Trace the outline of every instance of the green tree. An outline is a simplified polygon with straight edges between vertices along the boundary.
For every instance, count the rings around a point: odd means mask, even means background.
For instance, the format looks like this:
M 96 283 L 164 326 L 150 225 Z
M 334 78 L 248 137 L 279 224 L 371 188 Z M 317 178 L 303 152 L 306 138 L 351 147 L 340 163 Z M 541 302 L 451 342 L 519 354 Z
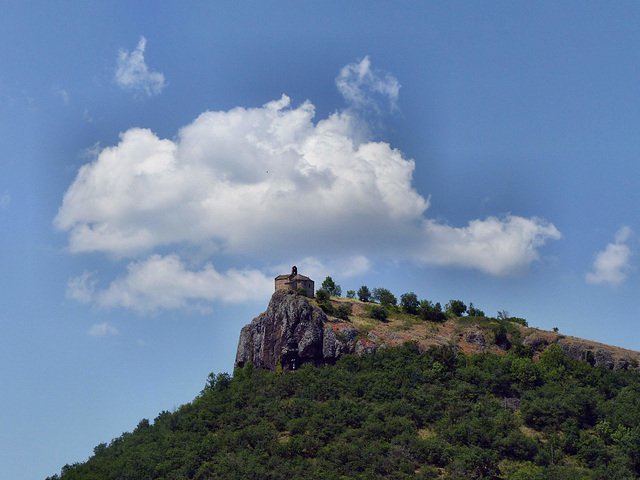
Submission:
M 403 309 L 406 313 L 416 315 L 418 311 L 420 304 L 418 300 L 417 295 L 413 292 L 408 292 L 410 293 L 405 293 L 401 295 L 401 301 L 400 303 Z
M 419 312 L 424 321 L 440 322 L 445 320 L 446 316 L 442 313 L 440 303 L 433 304 L 430 300 L 422 300 L 420 303 L 420 307 Z
M 446 306 L 446 311 L 458 317 L 463 315 L 467 310 L 467 306 L 460 300 L 450 300 Z
M 371 298 L 371 293 L 367 286 L 363 285 L 359 289 L 357 293 L 359 299 L 364 302 L 368 302 Z
M 347 298 L 354 299 L 356 294 L 355 290 L 347 290 Z
M 373 300 L 378 302 L 383 305 L 397 305 L 397 299 L 388 289 L 384 288 L 374 288 L 372 295 Z
M 328 275 L 322 283 L 322 288 L 326 290 L 331 296 L 340 297 L 342 293 L 340 285 L 337 285 L 330 276 L 329 277 Z
M 481 310 L 474 307 L 472 302 L 470 302 L 468 310 L 468 314 L 469 316 L 480 317 L 484 317 L 485 315 L 484 311 Z

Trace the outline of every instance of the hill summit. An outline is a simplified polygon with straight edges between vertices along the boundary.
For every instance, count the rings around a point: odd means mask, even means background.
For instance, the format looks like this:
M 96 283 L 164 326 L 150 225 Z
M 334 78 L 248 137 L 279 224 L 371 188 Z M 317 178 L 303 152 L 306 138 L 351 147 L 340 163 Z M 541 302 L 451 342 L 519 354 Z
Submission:
M 441 314 L 436 321 L 426 321 L 419 316 L 405 313 L 398 306 L 387 306 L 382 319 L 377 313 L 383 308 L 374 303 L 347 298 L 313 299 L 292 291 L 280 289 L 273 294 L 267 309 L 241 330 L 234 367 L 243 367 L 248 361 L 261 368 L 286 371 L 294 370 L 304 364 L 334 364 L 339 357 L 345 354 L 367 354 L 382 348 L 396 347 L 410 341 L 416 342 L 419 348 L 424 351 L 432 346 L 447 346 L 466 354 L 477 353 L 490 353 L 503 354 L 512 349 L 529 349 L 532 356 L 536 357 L 552 344 L 556 344 L 569 356 L 578 360 L 585 360 L 594 366 L 605 366 L 611 369 L 637 369 L 640 361 L 640 353 L 633 351 L 530 327 L 521 319 L 500 319 L 481 316 L 461 317 Z

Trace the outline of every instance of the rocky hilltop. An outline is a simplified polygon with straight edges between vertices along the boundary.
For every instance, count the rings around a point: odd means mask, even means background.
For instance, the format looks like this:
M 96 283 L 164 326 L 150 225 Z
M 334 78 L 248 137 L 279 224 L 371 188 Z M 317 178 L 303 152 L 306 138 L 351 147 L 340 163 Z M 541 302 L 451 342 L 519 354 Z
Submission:
M 306 297 L 289 291 L 280 290 L 274 293 L 265 312 L 261 314 L 241 330 L 235 363 L 235 367 L 241 367 L 249 360 L 259 367 L 276 370 L 279 364 L 285 372 L 305 363 L 311 363 L 315 365 L 334 362 L 341 355 L 347 353 L 361 352 L 365 349 L 362 341 L 355 341 L 358 333 L 353 325 L 339 325 L 333 321 L 314 303 L 310 303 Z
M 369 315 L 372 304 L 352 299 L 331 299 L 331 305 L 334 309 L 346 303 L 352 311 L 346 320 L 327 315 L 314 300 L 290 291 L 280 290 L 274 293 L 266 310 L 241 330 L 235 362 L 237 368 L 250 361 L 256 366 L 274 371 L 281 367 L 283 371 L 293 370 L 305 363 L 316 365 L 334 363 L 341 355 L 351 353 L 360 354 L 371 353 L 377 349 L 397 346 L 412 340 L 425 350 L 431 346 L 449 346 L 466 354 L 483 352 L 503 354 L 512 347 L 528 347 L 533 355 L 537 356 L 552 344 L 556 344 L 571 357 L 613 369 L 637 369 L 640 361 L 640 353 L 591 341 L 484 317 L 467 317 L 449 318 L 443 322 L 428 322 L 400 312 L 392 313 L 386 321 L 375 320 Z

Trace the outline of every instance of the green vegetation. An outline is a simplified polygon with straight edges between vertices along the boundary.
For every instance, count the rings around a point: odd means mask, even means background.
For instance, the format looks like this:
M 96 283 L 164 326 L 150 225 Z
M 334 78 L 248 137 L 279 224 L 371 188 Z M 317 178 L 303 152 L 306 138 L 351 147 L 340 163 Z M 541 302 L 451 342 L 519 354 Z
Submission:
M 383 321 L 383 322 L 387 320 L 388 316 L 386 309 L 380 306 L 375 305 L 370 307 L 369 312 L 370 317 L 374 319 L 379 321 Z
M 450 300 L 446 306 L 446 311 L 458 317 L 463 315 L 467 310 L 467 306 L 460 300 Z
M 426 321 L 437 322 L 442 322 L 446 320 L 446 316 L 442 311 L 440 303 L 433 304 L 430 300 L 422 300 L 420 303 L 420 308 L 419 313 L 422 319 Z
M 419 312 L 420 303 L 417 296 L 414 292 L 410 292 L 401 295 L 401 301 L 400 303 L 404 311 L 409 314 L 415 315 Z
M 322 288 L 317 290 L 315 295 L 316 297 L 316 301 L 318 305 L 326 314 L 330 315 L 334 315 L 334 310 L 333 306 L 330 301 L 330 294 L 326 289 Z
M 466 356 L 446 347 L 435 347 L 422 354 L 414 343 L 397 348 L 388 348 L 361 357 L 345 355 L 333 366 L 316 367 L 305 365 L 294 373 L 284 375 L 255 368 L 250 364 L 229 374 L 210 375 L 204 391 L 192 402 L 172 413 L 162 412 L 153 422 L 143 419 L 133 431 L 94 448 L 94 455 L 84 464 L 67 465 L 50 479 L 254 479 L 503 479 L 526 480 L 559 479 L 631 479 L 640 477 L 640 373 L 633 371 L 612 371 L 568 358 L 553 344 L 535 362 L 524 349 L 512 349 L 505 355 L 479 354 Z M 496 325 L 510 325 L 502 319 Z
M 367 302 L 369 301 L 371 297 L 371 293 L 367 286 L 361 286 L 357 293 L 359 299 L 363 302 Z
M 374 288 L 372 294 L 372 299 L 377 302 L 384 306 L 393 305 L 397 305 L 397 299 L 388 289 L 379 287 L 380 288 Z
M 477 317 L 485 317 L 485 315 L 484 311 L 474 307 L 473 303 L 470 303 L 468 309 L 468 316 Z
M 330 296 L 341 297 L 342 291 L 340 285 L 337 285 L 330 276 L 327 276 L 322 284 L 322 289 L 327 291 Z
M 318 302 L 328 301 L 330 297 L 330 296 L 329 292 L 325 289 L 318 289 L 315 295 Z
M 347 320 L 349 320 L 349 317 L 352 313 L 352 305 L 349 303 L 344 303 L 339 305 L 335 310 L 334 308 L 334 314 L 336 317 L 346 321 Z

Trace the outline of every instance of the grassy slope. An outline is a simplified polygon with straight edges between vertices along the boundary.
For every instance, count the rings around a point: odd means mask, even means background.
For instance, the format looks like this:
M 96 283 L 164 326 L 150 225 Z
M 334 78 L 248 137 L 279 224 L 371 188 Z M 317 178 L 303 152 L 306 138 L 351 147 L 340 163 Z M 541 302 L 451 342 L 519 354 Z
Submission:
M 479 353 L 489 353 L 504 354 L 507 350 L 495 342 L 495 331 L 501 324 L 506 328 L 508 338 L 513 344 L 528 343 L 526 339 L 532 335 L 544 340 L 534 353 L 539 355 L 546 345 L 557 343 L 574 344 L 584 351 L 596 352 L 600 351 L 609 353 L 615 362 L 621 358 L 640 362 L 640 352 L 630 350 L 593 341 L 565 335 L 532 327 L 521 326 L 516 323 L 502 321 L 495 318 L 481 317 L 455 317 L 449 314 L 446 321 L 442 323 L 426 322 L 421 320 L 419 316 L 405 314 L 399 307 L 388 308 L 389 316 L 386 322 L 378 321 L 369 317 L 369 309 L 376 303 L 370 302 L 365 303 L 355 299 L 331 297 L 331 302 L 335 309 L 341 304 L 349 304 L 353 309 L 348 321 L 358 330 L 360 338 L 366 338 L 377 345 L 397 346 L 409 341 L 415 341 L 424 349 L 434 345 L 447 346 L 457 346 L 464 354 Z M 469 341 L 470 333 L 480 331 L 487 345 L 485 349 Z M 338 330 L 345 321 L 328 315 L 330 323 Z M 317 305 L 316 301 L 310 300 L 313 304 Z

